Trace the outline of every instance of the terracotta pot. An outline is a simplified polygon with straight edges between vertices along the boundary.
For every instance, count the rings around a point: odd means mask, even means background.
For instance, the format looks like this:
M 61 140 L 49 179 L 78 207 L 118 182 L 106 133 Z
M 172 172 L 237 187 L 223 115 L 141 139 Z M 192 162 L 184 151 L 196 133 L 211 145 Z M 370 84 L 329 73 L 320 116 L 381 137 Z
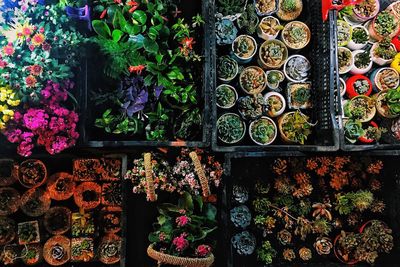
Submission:
M 84 182 L 77 186 L 74 195 L 74 199 L 77 206 L 86 210 L 93 209 L 95 208 L 100 204 L 101 200 L 101 186 L 98 184 L 94 182 Z
M 92 261 L 95 256 L 94 249 L 94 242 L 93 238 L 72 238 L 71 243 L 71 261 L 76 262 L 88 262 Z M 84 241 L 86 245 L 86 248 L 82 249 L 81 245 Z
M 355 259 L 347 261 L 344 260 L 340 255 L 338 250 L 338 246 L 337 242 L 339 241 L 341 235 L 339 233 L 334 240 L 334 252 L 335 256 L 341 263 L 349 265 L 354 265 L 358 263 L 359 261 Z
M 27 245 L 22 249 L 21 254 L 22 260 L 25 265 L 32 266 L 39 264 L 43 259 L 43 250 L 41 245 L 39 244 L 29 244 L 31 245 Z M 27 255 L 29 251 L 35 251 L 36 253 L 35 257 L 33 258 L 25 258 L 27 257 L 23 255 Z
M 71 217 L 72 213 L 71 213 L 70 209 L 69 209 L 65 207 L 53 207 L 47 211 L 44 217 L 44 225 L 47 231 L 52 234 L 54 235 L 58 235 L 66 233 L 70 228 L 71 226 Z
M 392 14 L 395 19 L 396 27 L 393 32 L 389 35 L 387 36 L 383 36 L 376 31 L 376 26 L 375 28 L 377 18 L 379 15 L 376 16 L 369 25 L 369 31 L 372 38 L 378 41 L 380 41 L 386 38 L 392 38 L 398 34 L 399 32 L 400 27 L 399 18 L 397 18 L 392 12 L 388 12 Z
M 291 141 L 285 134 L 283 130 L 283 124 L 285 121 L 286 117 L 288 117 L 290 115 L 296 113 L 294 112 L 289 112 L 284 114 L 278 118 L 278 128 L 282 139 L 285 143 L 292 144 L 296 142 Z
M 116 233 L 120 231 L 121 229 L 121 222 L 122 208 L 120 207 L 103 207 L 101 211 L 101 222 L 102 228 L 105 233 Z
M 107 264 L 115 264 L 120 261 L 121 255 L 121 243 L 122 241 L 120 237 L 114 234 L 109 234 L 105 236 L 104 236 L 98 248 L 98 251 L 99 259 L 102 263 Z
M 51 201 L 49 194 L 47 192 L 40 188 L 33 188 L 25 192 L 21 198 L 21 210 L 27 215 L 33 217 L 38 217 L 44 214 L 50 209 Z
M 21 203 L 20 199 L 20 195 L 16 189 L 9 187 L 2 187 L 4 188 L 0 188 L 0 216 L 5 216 L 10 215 L 16 212 L 19 208 Z
M 19 181 L 21 185 L 27 188 L 33 188 L 41 186 L 46 180 L 47 178 L 47 169 L 45 165 L 42 161 L 34 159 L 30 159 L 21 163 L 19 167 Z
M 51 198 L 59 201 L 66 200 L 73 196 L 75 189 L 75 182 L 72 175 L 68 173 L 62 172 L 58 173 L 56 173 L 51 176 L 50 176 L 49 180 L 47 184 L 47 191 L 48 191 Z
M 360 227 L 359 232 L 359 233 L 363 233 L 366 227 L 374 221 L 378 221 L 382 223 L 386 228 L 389 228 L 388 225 L 384 222 L 380 220 L 370 220 L 366 222 Z
M 372 83 L 369 79 L 368 77 L 361 75 L 355 75 L 351 77 L 346 81 L 346 90 L 347 96 L 351 99 L 357 96 L 362 95 L 369 96 L 372 92 Z M 364 80 L 368 82 L 369 87 L 366 93 L 362 94 L 360 94 L 355 90 L 354 85 L 357 80 Z
M 101 161 L 103 168 L 101 180 L 110 181 L 118 181 L 121 179 L 122 173 L 122 160 L 119 158 L 102 158 Z
M 279 3 L 278 10 L 276 14 L 278 18 L 284 21 L 290 21 L 294 20 L 299 17 L 302 12 L 303 8 L 303 4 L 302 0 L 296 0 L 296 7 L 297 7 L 295 11 L 289 12 L 284 11 L 281 7 L 282 0 L 280 0 Z
M 66 263 L 70 260 L 71 254 L 70 247 L 71 247 L 70 243 L 70 239 L 64 236 L 58 235 L 51 238 L 44 244 L 43 253 L 44 258 L 47 263 L 52 266 L 58 266 L 62 265 Z
M 375 139 L 369 139 L 365 136 L 362 136 L 357 139 L 362 143 L 368 144 L 372 143 L 376 141 Z M 375 128 L 379 128 L 377 124 L 373 121 L 371 121 L 370 120 L 369 125 Z

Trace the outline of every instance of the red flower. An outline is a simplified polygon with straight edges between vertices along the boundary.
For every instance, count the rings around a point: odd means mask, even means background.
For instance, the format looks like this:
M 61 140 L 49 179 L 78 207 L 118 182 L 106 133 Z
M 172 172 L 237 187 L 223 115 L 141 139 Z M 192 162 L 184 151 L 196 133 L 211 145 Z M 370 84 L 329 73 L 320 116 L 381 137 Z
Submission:
M 100 16 L 100 19 L 102 19 L 106 16 L 107 12 L 107 9 L 104 9 Z
M 204 257 L 208 256 L 211 252 L 211 247 L 207 245 L 199 245 L 196 250 L 196 255 L 200 257 Z
M 173 244 L 178 252 L 182 252 L 184 250 L 189 246 L 189 241 L 187 240 L 186 239 L 187 234 L 184 233 L 180 235 L 180 236 L 173 239 Z
M 145 69 L 145 65 L 140 65 L 136 66 L 129 66 L 128 71 L 129 69 L 130 74 L 131 73 L 135 72 L 136 74 L 141 75 L 142 71 Z
M 22 30 L 22 34 L 25 36 L 30 36 L 32 34 L 32 30 L 31 27 L 24 27 Z
M 36 85 L 37 81 L 35 77 L 31 75 L 27 76 L 29 77 L 26 77 L 25 82 L 27 87 L 34 87 Z
M 139 7 L 139 3 L 138 3 L 135 1 L 129 1 L 128 3 L 127 1 L 127 5 L 131 7 L 129 10 L 130 13 L 132 13 Z
M 166 237 L 166 234 L 163 232 L 162 231 L 159 235 L 159 239 L 161 242 L 165 241 Z
M 30 74 L 31 73 L 33 75 L 37 76 L 41 74 L 43 70 L 43 68 L 39 65 L 36 64 L 29 67 Z
M 43 44 L 45 40 L 45 36 L 41 33 L 37 33 L 39 34 L 35 34 L 32 38 L 32 44 L 35 46 L 39 46 Z
M 13 46 L 11 45 L 13 44 L 9 44 L 7 45 L 4 47 L 3 48 L 4 55 L 5 54 L 8 56 L 12 56 L 15 52 L 15 50 Z
M 178 227 L 182 227 L 188 224 L 189 222 L 190 224 L 191 219 L 185 215 L 183 216 L 181 216 L 176 218 L 176 222 L 178 226 Z
M 190 48 L 188 49 L 193 49 L 193 44 L 195 44 L 194 38 L 192 37 L 185 37 L 181 42 L 181 44 L 185 47 Z

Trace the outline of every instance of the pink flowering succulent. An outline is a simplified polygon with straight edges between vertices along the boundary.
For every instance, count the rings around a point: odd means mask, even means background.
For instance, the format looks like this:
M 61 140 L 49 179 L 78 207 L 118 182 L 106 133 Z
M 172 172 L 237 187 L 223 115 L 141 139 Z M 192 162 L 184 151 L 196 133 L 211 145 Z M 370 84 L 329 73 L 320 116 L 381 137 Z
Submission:
M 200 257 L 206 257 L 210 254 L 212 250 L 210 246 L 202 244 L 203 245 L 199 245 L 196 249 L 196 255 Z
M 187 225 L 191 221 L 190 217 L 189 217 L 185 215 L 181 216 L 180 216 L 176 218 L 176 222 L 178 227 L 183 227 Z
M 182 233 L 179 237 L 175 237 L 173 240 L 173 244 L 175 247 L 176 251 L 181 252 L 183 252 L 189 245 L 189 241 L 185 238 L 189 235 L 186 233 Z

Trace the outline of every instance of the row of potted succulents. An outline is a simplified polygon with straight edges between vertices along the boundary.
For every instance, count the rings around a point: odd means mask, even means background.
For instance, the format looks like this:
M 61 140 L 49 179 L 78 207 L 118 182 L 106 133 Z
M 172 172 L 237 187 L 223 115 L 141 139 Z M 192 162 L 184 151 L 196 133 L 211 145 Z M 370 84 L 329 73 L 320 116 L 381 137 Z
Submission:
M 340 77 L 340 93 L 344 112 L 343 123 L 345 138 L 348 143 L 355 143 L 368 144 L 377 142 L 381 139 L 386 143 L 396 142 L 399 130 L 395 127 L 399 113 L 396 109 L 397 103 L 397 89 L 400 84 L 400 68 L 397 66 L 400 58 L 398 43 L 400 31 L 398 9 L 400 5 L 400 1 L 396 1 L 384 9 L 379 0 L 365 0 L 358 4 L 345 9 L 340 14 L 340 18 L 337 22 L 338 38 L 338 64 Z
M 302 0 L 282 0 L 280 1 L 256 1 L 248 4 L 237 21 L 233 21 L 229 10 L 233 7 L 227 8 L 225 1 L 220 1 L 217 5 L 221 14 L 217 14 L 217 21 L 215 27 L 216 40 L 218 47 L 218 53 L 216 75 L 220 83 L 215 90 L 215 98 L 219 116 L 216 122 L 217 135 L 219 140 L 226 145 L 236 144 L 242 140 L 248 131 L 250 139 L 257 145 L 268 145 L 273 144 L 279 133 L 284 143 L 291 143 L 304 144 L 311 133 L 313 125 L 307 111 L 313 107 L 312 98 L 312 85 L 309 81 L 311 64 L 307 58 L 298 53 L 309 44 L 311 37 L 311 31 L 305 23 L 296 20 L 302 12 L 303 6 Z M 246 28 L 240 20 L 241 16 L 258 18 L 251 20 L 247 19 Z M 265 95 L 261 95 L 264 91 L 268 91 Z M 241 5 L 239 1 L 233 4 Z M 286 88 L 284 93 L 281 88 Z M 239 86 L 241 91 L 236 90 Z
M 55 173 L 49 176 L 46 165 L 41 160 L 29 159 L 19 164 L 11 160 L 1 160 L 0 165 L 1 173 L 0 178 L 2 182 L 0 189 L 0 245 L 2 249 L 0 256 L 0 262 L 5 265 L 11 265 L 18 264 L 21 260 L 24 265 L 37 265 L 44 261 L 53 266 L 59 266 L 70 261 L 77 262 L 99 261 L 105 264 L 115 264 L 121 260 L 121 239 L 120 234 L 122 227 L 122 187 L 120 180 L 122 176 L 122 160 L 118 158 L 102 158 L 100 159 L 76 159 L 73 163 L 73 174 L 62 172 Z M 78 213 L 71 211 L 80 209 Z M 20 186 L 15 182 L 19 181 Z M 68 201 L 73 198 L 73 202 Z
M 349 157 L 315 157 L 317 158 L 285 159 L 276 159 L 271 166 L 274 177 L 268 180 L 260 180 L 254 186 L 243 180 L 234 182 L 231 194 L 232 208 L 230 212 L 230 224 L 240 231 L 233 231 L 231 245 L 236 257 L 253 255 L 260 263 L 268 265 L 279 261 L 288 264 L 301 264 L 312 262 L 321 264 L 327 261 L 328 255 L 335 256 L 339 263 L 352 265 L 363 262 L 373 265 L 382 254 L 391 252 L 394 246 L 394 239 L 392 231 L 388 225 L 380 219 L 385 217 L 385 204 L 383 200 L 382 188 L 383 182 L 380 176 L 384 164 L 380 161 L 367 159 L 356 161 Z

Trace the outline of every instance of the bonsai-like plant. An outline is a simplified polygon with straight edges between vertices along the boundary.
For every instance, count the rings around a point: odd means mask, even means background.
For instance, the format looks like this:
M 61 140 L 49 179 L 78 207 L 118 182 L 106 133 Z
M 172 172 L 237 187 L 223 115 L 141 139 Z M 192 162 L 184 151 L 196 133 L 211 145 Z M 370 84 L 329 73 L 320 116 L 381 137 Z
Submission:
M 253 95 L 260 93 L 265 89 L 267 84 L 267 80 L 265 72 L 260 68 L 255 66 L 250 66 L 243 70 L 239 77 L 240 81 L 240 85 L 241 87 L 244 91 L 245 92 L 249 94 L 255 94 Z
M 312 107 L 311 96 L 311 84 L 309 83 L 289 83 L 288 86 L 289 103 L 289 107 L 293 109 L 298 109 L 302 108 L 306 109 Z
M 290 142 L 298 143 L 303 145 L 309 136 L 312 132 L 312 124 L 308 121 L 309 117 L 302 113 L 298 111 L 284 114 L 279 120 L 279 129 L 282 137 L 285 141 Z
M 222 141 L 228 144 L 231 144 L 239 142 L 243 137 L 245 133 L 246 129 L 246 127 L 244 123 L 241 119 L 237 114 L 230 113 L 222 115 L 217 122 L 217 126 L 218 138 Z
M 249 128 L 250 132 L 250 136 L 254 141 L 256 143 L 260 145 L 266 145 L 270 144 L 275 140 L 277 133 L 277 129 L 275 124 L 272 120 L 267 117 L 263 117 L 251 123 Z
M 39 227 L 38 221 L 30 221 L 32 222 L 28 222 L 20 223 L 18 225 L 18 234 L 19 244 L 22 245 L 27 244 L 38 243 L 40 242 L 40 238 Z
M 253 120 L 258 118 L 262 116 L 263 111 L 265 104 L 264 97 L 260 94 L 256 95 L 243 97 L 238 99 L 238 108 L 239 112 L 245 120 Z
M 218 86 L 216 90 L 216 102 L 218 107 L 225 108 L 227 109 L 233 107 L 238 97 L 237 93 L 234 87 L 224 84 L 219 86 Z
M 278 40 L 268 40 L 270 41 L 265 41 L 261 46 L 259 50 L 259 58 L 261 62 L 263 67 L 267 68 L 276 69 L 280 68 L 285 62 L 288 56 L 288 52 L 287 48 L 284 43 Z
M 346 21 L 342 20 L 338 20 L 337 23 L 338 46 L 345 46 L 349 43 L 352 38 L 352 29 L 350 25 Z
M 223 81 L 229 81 L 233 80 L 236 76 L 238 72 L 238 64 L 235 60 L 228 56 L 223 56 L 219 58 L 218 57 L 217 66 L 217 77 Z
M 298 21 L 294 21 L 287 24 L 284 28 L 282 32 L 282 39 L 286 45 L 290 48 L 295 49 L 301 49 L 305 47 L 309 42 L 311 37 L 311 34 L 309 29 L 307 25 L 303 23 Z
M 257 47 L 256 41 L 251 36 L 245 35 L 241 35 L 237 37 L 233 43 L 233 51 L 236 56 L 241 59 L 249 59 L 255 54 Z
M 232 44 L 236 37 L 238 31 L 236 27 L 232 21 L 228 19 L 224 19 L 217 21 L 215 25 L 216 41 L 218 45 L 223 45 Z

